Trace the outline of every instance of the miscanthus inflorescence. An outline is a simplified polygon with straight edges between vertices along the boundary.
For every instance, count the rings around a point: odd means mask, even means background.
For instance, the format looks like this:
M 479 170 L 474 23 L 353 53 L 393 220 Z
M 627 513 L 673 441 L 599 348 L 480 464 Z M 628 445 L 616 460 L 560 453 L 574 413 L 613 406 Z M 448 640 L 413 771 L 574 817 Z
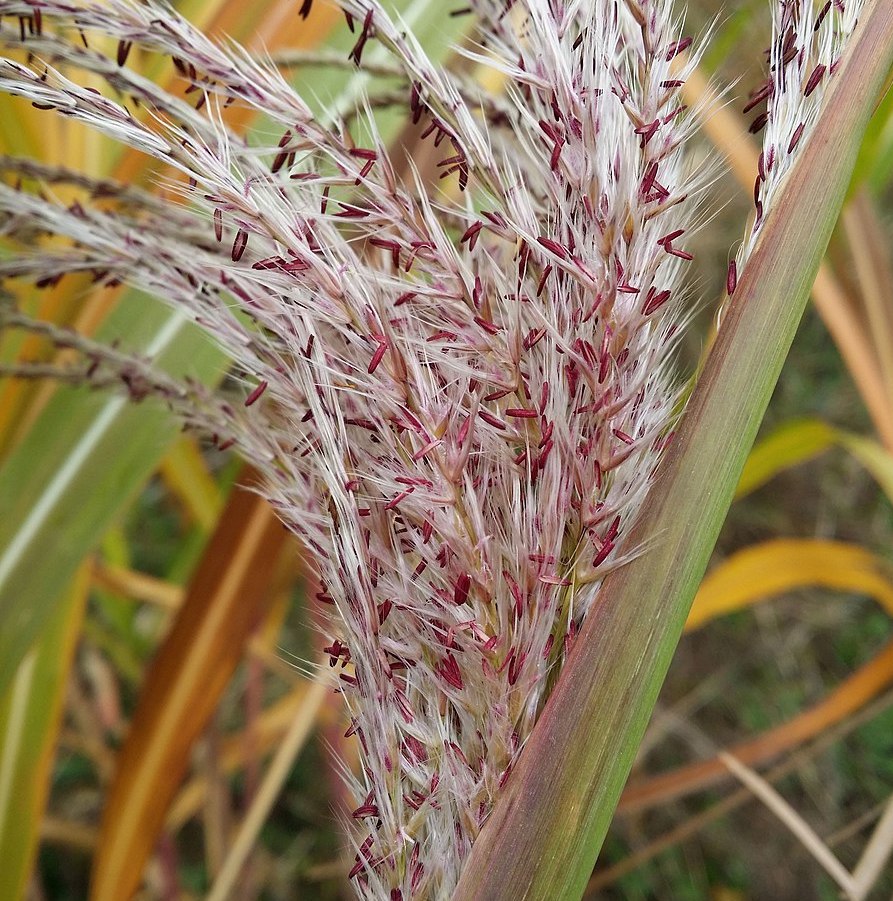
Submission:
M 389 155 L 374 126 L 372 96 L 353 121 L 322 122 L 275 68 L 234 45 L 210 41 L 166 5 L 130 0 L 83 2 L 0 0 L 3 45 L 28 52 L 0 60 L 0 89 L 86 124 L 166 164 L 168 199 L 67 171 L 5 157 L 0 192 L 1 231 L 32 245 L 45 233 L 70 239 L 0 259 L 0 275 L 51 284 L 73 271 L 138 284 L 182 309 L 226 349 L 247 385 L 241 403 L 165 377 L 144 362 L 9 310 L 7 320 L 82 351 L 92 379 L 123 380 L 133 395 L 160 394 L 191 424 L 238 448 L 265 476 L 265 494 L 310 551 L 331 616 L 329 653 L 361 748 L 361 771 L 353 776 L 356 864 L 351 873 L 362 896 L 387 899 L 446 898 L 529 732 L 606 572 L 637 550 L 624 542 L 670 436 L 678 394 L 670 369 L 673 345 L 686 318 L 685 283 L 706 175 L 689 146 L 695 120 L 680 96 L 695 60 L 666 0 L 472 2 L 477 22 L 466 57 L 504 73 L 506 87 L 497 96 L 433 64 L 403 25 L 370 0 L 338 0 L 357 39 L 349 59 L 360 67 L 371 42 L 389 51 L 412 120 L 439 151 L 443 192 L 432 187 L 399 150 Z M 768 134 L 757 185 L 758 224 L 810 123 L 857 9 L 827 6 L 816 16 L 804 1 L 779 3 L 770 80 L 755 102 L 768 99 Z M 189 88 L 169 94 L 126 65 L 132 46 L 170 57 Z M 275 147 L 249 143 L 227 128 L 226 108 L 235 103 L 262 113 L 282 131 Z M 58 183 L 78 187 L 82 199 L 66 205 L 54 193 Z M 98 34 L 118 42 L 114 58 L 93 47 Z

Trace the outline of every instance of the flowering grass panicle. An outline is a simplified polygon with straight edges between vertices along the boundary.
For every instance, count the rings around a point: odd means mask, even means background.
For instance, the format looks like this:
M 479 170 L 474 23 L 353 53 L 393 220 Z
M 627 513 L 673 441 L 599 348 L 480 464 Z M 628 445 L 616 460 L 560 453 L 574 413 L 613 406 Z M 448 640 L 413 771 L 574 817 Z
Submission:
M 857 24 L 864 0 L 828 0 L 817 10 L 813 0 L 780 0 L 772 5 L 773 40 L 768 52 L 769 72 L 765 81 L 752 91 L 744 109 L 744 113 L 755 113 L 750 128 L 751 133 L 764 133 L 753 193 L 755 212 L 753 223 L 729 271 L 729 294 L 734 291 L 738 275 L 754 248 L 768 209 L 774 202 L 786 175 L 794 165 L 797 149 L 808 139 L 816 124 L 830 80 L 839 64 L 847 39 Z
M 666 0 L 474 2 L 476 44 L 464 54 L 503 73 L 507 86 L 498 98 L 435 66 L 400 22 L 369 0 L 340 0 L 356 40 L 349 59 L 360 66 L 369 40 L 390 50 L 413 122 L 439 150 L 444 193 L 432 191 L 410 161 L 388 154 L 367 114 L 361 144 L 344 121 L 325 126 L 275 69 L 236 46 L 210 41 L 164 4 L 126 0 L 0 0 L 0 41 L 30 57 L 0 59 L 0 89 L 83 122 L 173 168 L 162 178 L 178 204 L 72 173 L 5 159 L 3 168 L 24 181 L 0 184 L 1 231 L 34 246 L 35 235 L 62 235 L 69 240 L 0 259 L 0 276 L 51 284 L 72 271 L 136 283 L 184 310 L 227 350 L 248 386 L 240 404 L 151 373 L 151 361 L 133 361 L 59 330 L 50 336 L 83 352 L 91 377 L 120 378 L 135 396 L 160 393 L 193 425 L 238 448 L 265 474 L 267 498 L 311 551 L 331 617 L 329 653 L 361 747 L 362 772 L 353 776 L 356 863 L 351 873 L 362 896 L 391 899 L 446 898 L 533 724 L 604 574 L 637 550 L 624 541 L 669 438 L 678 396 L 670 371 L 672 348 L 686 317 L 684 285 L 705 177 L 686 151 L 694 120 L 679 94 L 695 61 Z M 811 13 L 783 2 L 768 98 L 770 143 L 761 170 L 758 201 L 767 204 L 818 100 L 818 87 L 837 54 L 837 38 L 813 38 Z M 187 88 L 183 94 L 166 93 L 126 65 L 133 46 L 171 57 Z M 228 129 L 226 109 L 236 103 L 263 113 L 282 130 L 275 147 L 252 146 Z M 80 187 L 84 200 L 65 205 L 52 191 L 59 182 Z M 92 48 L 96 34 L 117 39 L 116 59 Z M 74 72 L 99 75 L 110 94 L 78 84 Z M 8 315 L 12 326 L 48 331 L 20 314 Z M 786 90 L 807 79 L 793 114 Z M 800 25 L 810 32 L 803 50 L 793 37 Z

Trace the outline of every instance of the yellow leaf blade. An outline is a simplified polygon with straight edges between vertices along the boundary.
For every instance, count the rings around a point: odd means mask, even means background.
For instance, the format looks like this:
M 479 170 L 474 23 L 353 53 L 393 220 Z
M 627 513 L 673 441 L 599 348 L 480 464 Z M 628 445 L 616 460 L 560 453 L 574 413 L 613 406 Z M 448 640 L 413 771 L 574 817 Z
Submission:
M 688 631 L 698 628 L 711 619 L 751 606 L 773 596 L 804 587 L 819 587 L 871 596 L 893 617 L 893 571 L 888 563 L 869 551 L 856 545 L 834 541 L 814 539 L 776 539 L 752 546 L 733 554 L 709 572 L 701 584 L 686 625 Z
M 811 459 L 835 444 L 838 434 L 835 429 L 820 420 L 804 419 L 786 423 L 755 445 L 748 457 L 735 493 L 736 499 L 743 497 L 760 487 L 782 471 Z

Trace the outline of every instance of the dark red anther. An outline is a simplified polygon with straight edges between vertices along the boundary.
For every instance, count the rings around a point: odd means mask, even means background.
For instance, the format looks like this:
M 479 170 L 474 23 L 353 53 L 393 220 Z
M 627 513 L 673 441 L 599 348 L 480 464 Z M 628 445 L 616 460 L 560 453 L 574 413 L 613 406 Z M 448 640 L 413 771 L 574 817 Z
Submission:
M 250 393 L 246 398 L 244 404 L 247 407 L 253 405 L 261 396 L 268 387 L 268 381 L 261 381 Z
M 349 647 L 338 639 L 334 639 L 331 645 L 322 651 L 330 656 L 330 666 L 334 667 L 340 659 L 342 662 L 342 668 L 348 664 L 351 660 L 351 656 Z
M 313 0 L 304 0 L 298 12 L 299 17 L 303 20 L 306 20 L 311 12 Z
M 598 380 L 599 384 L 603 384 L 608 374 L 610 368 L 611 358 L 610 354 L 607 349 L 609 337 L 606 333 L 600 356 L 600 362 L 598 376 Z
M 430 241 L 412 241 L 410 245 L 411 249 L 404 267 L 404 272 L 409 272 L 413 265 L 416 257 L 422 251 L 427 249 L 433 251 L 435 247 L 434 243 Z
M 732 259 L 729 263 L 727 275 L 726 289 L 729 297 L 733 295 L 737 286 L 737 265 L 736 260 Z
M 413 762 L 422 763 L 426 762 L 428 758 L 427 750 L 424 744 L 418 739 L 413 736 L 407 735 L 404 739 L 404 748 L 407 753 L 406 757 L 410 758 Z
M 787 151 L 790 155 L 798 144 L 802 136 L 805 127 L 804 123 L 800 123 L 795 130 L 788 146 Z
M 531 329 L 523 341 L 523 346 L 525 350 L 529 350 L 533 347 L 546 335 L 546 328 L 541 328 L 539 329 Z
M 658 171 L 658 165 L 656 161 L 652 161 L 648 166 L 643 176 L 640 188 L 641 194 L 645 196 L 649 195 L 656 179 Z
M 539 120 L 539 127 L 543 132 L 553 143 L 562 140 L 559 130 L 551 123 L 546 120 Z
M 471 578 L 466 572 L 459 576 L 455 585 L 453 601 L 457 606 L 466 603 L 468 597 L 471 584 Z
M 385 339 L 378 339 L 378 345 L 372 357 L 367 370 L 369 374 L 373 374 L 382 360 L 389 347 L 389 342 Z
M 421 843 L 416 841 L 410 859 L 410 886 L 412 892 L 416 892 L 425 874 L 425 866 L 419 862 L 419 856 L 421 848 Z
M 478 239 L 478 236 L 483 227 L 483 223 L 479 221 L 469 226 L 463 235 L 460 240 L 460 245 L 463 244 L 468 243 L 469 250 L 473 250 Z
M 612 434 L 627 445 L 630 445 L 634 443 L 634 439 L 628 434 L 617 428 L 612 428 Z
M 747 114 L 762 102 L 768 99 L 772 94 L 774 90 L 774 85 L 772 81 L 767 81 L 760 87 L 751 93 L 749 101 L 744 107 L 742 113 Z
M 340 211 L 334 214 L 334 218 L 351 219 L 359 219 L 369 216 L 370 211 L 361 207 L 343 202 L 340 202 L 342 207 Z
M 803 90 L 803 96 L 808 97 L 819 85 L 827 70 L 827 66 L 825 66 L 820 62 L 812 71 L 812 73 L 806 81 L 806 86 Z
M 536 419 L 539 415 L 538 411 L 534 409 L 522 408 L 509 408 L 505 410 L 505 415 L 508 417 L 526 419 Z
M 502 330 L 502 326 L 497 325 L 479 316 L 475 316 L 473 321 L 482 329 L 487 333 L 491 335 L 496 335 Z
M 117 49 L 117 62 L 118 66 L 124 66 L 126 62 L 132 46 L 132 42 L 130 41 L 120 40 Z
M 222 239 L 223 228 L 222 219 L 222 212 L 219 208 L 215 208 L 213 214 L 213 221 L 215 237 L 218 242 Z
M 233 262 L 238 262 L 242 257 L 247 246 L 248 240 L 248 235 L 247 231 L 243 229 L 239 229 L 236 234 L 232 247 L 231 256 Z
M 499 229 L 507 230 L 507 224 L 505 219 L 500 213 L 493 211 L 482 211 L 481 215 L 489 221 L 494 226 Z
M 472 420 L 470 416 L 467 416 L 464 420 L 458 431 L 456 438 L 457 444 L 461 447 L 471 432 Z
M 554 440 L 550 438 L 542 445 L 542 449 L 536 460 L 537 469 L 542 469 L 544 466 L 554 446 Z
M 691 254 L 673 247 L 673 241 L 684 233 L 684 229 L 678 229 L 664 236 L 657 241 L 658 245 L 663 247 L 666 253 L 680 258 L 686 260 L 692 260 L 693 258 Z
M 665 59 L 668 63 L 678 55 L 686 50 L 692 43 L 692 37 L 686 37 L 669 45 Z
M 401 492 L 397 495 L 383 508 L 388 511 L 396 508 L 399 504 L 413 493 L 416 488 L 411 487 Z
M 597 567 L 604 562 L 614 547 L 613 543 L 609 541 L 605 541 L 596 555 L 593 561 L 593 566 Z
M 644 148 L 657 131 L 660 125 L 660 119 L 656 119 L 651 122 L 643 126 L 637 128 L 633 131 L 640 136 L 640 148 Z
M 400 263 L 400 252 L 401 248 L 398 242 L 388 239 L 374 237 L 369 239 L 369 243 L 373 246 L 389 251 L 391 255 L 394 267 L 399 269 Z
M 536 295 L 537 299 L 541 296 L 546 284 L 547 279 L 553 268 L 551 263 L 546 265 L 542 273 L 537 288 Z
M 547 639 L 544 648 L 542 656 L 544 660 L 548 658 L 554 645 L 554 634 L 550 634 Z
M 370 791 L 366 797 L 363 804 L 352 812 L 352 818 L 359 819 L 369 816 L 379 817 L 379 810 L 377 806 L 373 801 L 373 793 Z
M 671 295 L 670 290 L 664 290 L 656 293 L 647 300 L 643 310 L 643 315 L 650 315 L 655 312 L 668 301 Z
M 462 690 L 464 685 L 460 669 L 456 660 L 452 654 L 447 654 L 445 658 L 436 666 L 436 671 L 447 684 L 458 690 Z
M 458 153 L 439 161 L 436 165 L 437 168 L 441 168 L 453 166 L 460 162 L 464 159 L 464 155 L 462 153 Z
M 487 423 L 496 428 L 502 430 L 506 430 L 506 424 L 488 411 L 482 409 L 478 411 L 478 416 Z
M 688 107 L 684 104 L 681 104 L 665 115 L 660 120 L 662 124 L 667 124 L 685 111 Z
M 424 108 L 421 102 L 421 85 L 417 82 L 413 82 L 410 94 L 410 109 L 412 113 L 412 121 L 414 125 L 418 123 L 421 117 Z
M 537 242 L 543 247 L 563 260 L 568 260 L 568 252 L 562 245 L 553 239 L 542 237 L 538 237 Z
M 753 121 L 748 129 L 751 134 L 756 134 L 764 128 L 768 121 L 768 113 L 760 113 Z
M 509 685 L 513 685 L 517 682 L 527 655 L 523 653 L 521 654 L 512 654 L 507 676 Z M 507 778 L 508 770 L 502 775 Z

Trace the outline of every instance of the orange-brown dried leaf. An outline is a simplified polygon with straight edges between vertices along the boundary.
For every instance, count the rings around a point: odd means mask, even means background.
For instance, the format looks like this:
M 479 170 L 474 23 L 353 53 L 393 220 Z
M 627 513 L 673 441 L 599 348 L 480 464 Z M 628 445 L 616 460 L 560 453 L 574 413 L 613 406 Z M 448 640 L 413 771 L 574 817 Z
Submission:
M 276 560 L 286 543 L 287 534 L 265 501 L 245 487 L 235 487 L 189 587 L 187 596 L 147 675 L 127 739 L 119 755 L 118 768 L 109 791 L 102 821 L 99 848 L 94 864 L 90 897 L 95 901 L 121 901 L 132 896 L 162 828 L 167 810 L 185 772 L 193 745 L 205 727 L 244 652 L 246 644 L 267 610 Z

